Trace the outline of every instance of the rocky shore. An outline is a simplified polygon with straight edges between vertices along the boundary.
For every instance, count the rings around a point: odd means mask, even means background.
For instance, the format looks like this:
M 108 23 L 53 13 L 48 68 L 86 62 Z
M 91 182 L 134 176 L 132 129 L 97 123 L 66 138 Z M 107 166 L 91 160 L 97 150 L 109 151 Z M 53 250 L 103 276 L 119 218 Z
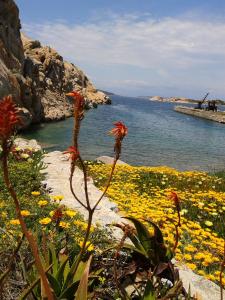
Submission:
M 198 101 L 196 100 L 183 97 L 165 97 L 157 96 L 156 96 L 149 97 L 149 100 L 152 101 L 163 102 L 180 103 L 197 103 Z
M 73 105 L 69 99 L 64 94 L 75 89 L 84 95 L 87 107 L 95 106 L 98 104 L 110 104 L 110 98 L 102 92 L 97 90 L 84 73 L 75 65 L 64 60 L 62 56 L 53 49 L 47 46 L 42 46 L 39 41 L 33 41 L 21 33 L 21 27 L 18 8 L 13 0 L 0 0 L 0 99 L 5 96 L 11 94 L 19 107 L 21 116 L 23 120 L 24 128 L 28 127 L 32 123 L 39 123 L 45 121 L 55 121 L 63 119 L 72 115 L 73 111 Z

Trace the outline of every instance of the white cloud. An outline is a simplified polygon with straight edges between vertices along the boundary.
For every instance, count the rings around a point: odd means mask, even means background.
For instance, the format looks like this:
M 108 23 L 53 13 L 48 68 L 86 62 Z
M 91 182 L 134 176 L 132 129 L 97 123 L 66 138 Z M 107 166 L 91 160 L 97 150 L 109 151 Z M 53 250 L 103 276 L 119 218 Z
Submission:
M 106 20 L 83 24 L 78 25 L 68 24 L 61 22 L 41 24 L 29 24 L 23 25 L 26 33 L 57 49 L 62 55 L 76 63 L 107 68 L 109 74 L 111 66 L 122 68 L 129 67 L 147 69 L 150 75 L 145 74 L 145 78 L 130 78 L 129 71 L 125 80 L 137 81 L 138 86 L 146 85 L 149 82 L 155 85 L 177 85 L 185 84 L 188 88 L 209 85 L 219 89 L 221 93 L 225 93 L 225 89 L 222 85 L 225 74 L 225 22 L 219 21 L 214 22 L 174 18 L 166 18 L 159 20 L 155 20 L 148 16 L 141 20 L 138 16 L 127 15 L 122 17 L 114 15 Z M 213 77 L 215 84 L 211 81 Z

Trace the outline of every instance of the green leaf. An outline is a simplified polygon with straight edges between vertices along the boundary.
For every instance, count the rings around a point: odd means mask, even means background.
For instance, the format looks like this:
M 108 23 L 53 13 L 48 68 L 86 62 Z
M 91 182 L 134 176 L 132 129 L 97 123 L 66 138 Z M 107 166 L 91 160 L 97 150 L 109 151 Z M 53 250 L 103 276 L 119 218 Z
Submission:
M 77 258 L 76 256 L 71 267 L 67 272 L 64 277 L 65 278 L 64 280 L 63 289 L 67 287 L 67 286 L 73 282 L 74 273 L 74 269 L 76 265 L 77 261 L 79 257 L 78 255 Z
M 148 255 L 152 252 L 154 248 L 152 236 L 150 234 L 146 226 L 138 220 L 132 217 L 127 217 L 125 218 L 131 221 L 132 221 L 135 226 L 137 232 L 137 236 L 138 238 L 145 250 L 148 254 Z
M 125 243 L 123 246 L 124 249 L 128 249 L 129 250 L 134 251 L 139 254 L 146 257 L 147 258 L 148 258 L 146 253 L 144 249 L 143 250 L 143 251 L 138 249 L 137 247 L 130 245 Z
M 61 262 L 61 266 L 60 264 L 59 267 L 55 277 L 56 277 L 57 281 L 58 281 L 60 286 L 62 286 L 64 277 L 65 273 L 64 275 L 65 268 L 69 263 L 68 261 L 69 257 L 67 257 Z
M 61 288 L 59 282 L 57 280 L 52 274 L 48 273 L 47 272 L 47 277 L 51 286 L 52 287 L 54 291 L 57 296 L 60 295 L 61 291 Z
M 161 244 L 165 243 L 164 242 L 163 236 L 161 231 L 157 225 L 153 222 L 149 220 L 146 220 L 147 222 L 151 224 L 154 228 L 154 236 L 157 242 Z
M 91 258 L 89 258 L 84 271 L 82 276 L 80 282 L 76 295 L 76 300 L 87 300 L 88 292 L 88 279 L 90 266 L 92 258 L 92 256 L 89 257 Z
M 143 299 L 144 300 L 155 300 L 157 299 L 156 296 L 155 290 L 153 285 L 151 281 L 149 280 L 148 279 L 144 294 Z
M 53 275 L 56 276 L 58 269 L 58 260 L 54 245 L 52 244 L 50 244 L 49 249 L 49 264 L 51 264 L 52 262 L 53 266 Z
M 79 285 L 79 281 L 75 282 L 74 282 L 68 287 L 63 291 L 59 297 L 60 300 L 64 299 L 68 300 L 72 300 L 75 299 L 74 296 L 76 292 Z
M 79 265 L 75 274 L 74 275 L 74 281 L 80 281 L 81 278 L 83 274 L 87 264 L 87 262 L 85 262 L 81 261 L 79 264 Z
M 173 250 L 167 247 L 166 256 L 168 260 L 171 260 L 174 256 L 174 252 L 172 251 Z

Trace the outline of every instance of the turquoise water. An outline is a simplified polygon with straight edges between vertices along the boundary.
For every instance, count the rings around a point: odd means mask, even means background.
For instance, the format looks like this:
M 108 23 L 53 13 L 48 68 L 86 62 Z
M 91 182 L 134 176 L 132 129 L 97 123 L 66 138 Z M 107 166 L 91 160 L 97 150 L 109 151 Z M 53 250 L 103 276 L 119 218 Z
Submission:
M 124 139 L 122 156 L 121 159 L 133 165 L 167 165 L 182 170 L 193 169 L 211 171 L 225 168 L 225 125 L 210 121 L 178 113 L 173 110 L 174 104 L 170 103 L 165 103 L 151 102 L 147 99 L 112 96 L 113 105 L 108 105 L 100 106 L 96 109 L 89 110 L 86 114 L 82 124 L 80 140 L 80 151 L 84 159 L 94 159 L 99 156 L 104 155 L 112 156 L 114 139 L 106 133 L 113 127 L 111 123 L 121 120 L 128 126 L 129 130 L 128 136 Z M 71 143 L 71 130 L 73 126 L 73 117 L 61 122 L 44 124 L 23 134 L 24 138 L 35 138 L 45 147 L 47 151 L 58 150 L 65 150 Z

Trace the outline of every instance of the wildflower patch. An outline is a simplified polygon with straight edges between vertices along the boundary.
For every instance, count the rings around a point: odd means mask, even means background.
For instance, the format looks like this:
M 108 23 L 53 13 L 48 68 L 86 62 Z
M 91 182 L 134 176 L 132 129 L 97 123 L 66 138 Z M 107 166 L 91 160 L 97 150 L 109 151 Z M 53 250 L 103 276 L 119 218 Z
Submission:
M 184 263 L 195 272 L 209 279 L 219 283 L 219 277 L 220 263 L 223 258 L 225 207 L 225 180 L 202 172 L 196 172 L 192 171 L 180 172 L 174 169 L 163 167 L 136 167 L 120 165 L 116 169 L 111 185 L 107 193 L 109 198 L 117 204 L 119 209 L 119 213 L 123 216 L 132 216 L 139 219 L 150 219 L 158 224 L 162 230 L 167 244 L 173 249 L 175 241 L 175 225 L 177 221 L 177 215 L 175 211 L 174 202 L 169 196 L 173 190 L 179 195 L 181 208 L 181 226 L 179 229 L 180 239 L 176 251 L 176 259 Z M 94 179 L 95 184 L 101 189 L 104 189 L 105 182 L 110 171 L 110 165 L 89 164 L 89 170 Z

